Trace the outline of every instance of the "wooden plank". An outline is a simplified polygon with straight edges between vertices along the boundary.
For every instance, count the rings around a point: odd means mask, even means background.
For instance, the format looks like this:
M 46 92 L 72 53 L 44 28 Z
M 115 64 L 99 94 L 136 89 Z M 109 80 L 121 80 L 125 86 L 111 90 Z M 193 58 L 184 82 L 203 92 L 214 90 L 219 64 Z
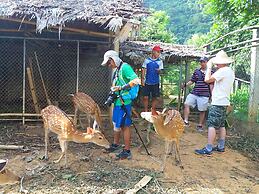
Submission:
M 255 47 L 252 47 L 251 50 L 251 68 L 250 89 L 249 108 L 249 112 L 248 117 L 249 121 L 254 122 L 256 122 L 257 116 L 258 107 L 259 101 L 259 46 Z M 253 32 L 253 39 L 255 39 L 259 38 L 259 29 L 254 29 Z M 256 43 L 251 43 L 254 44 Z
M 27 73 L 29 84 L 30 89 L 31 93 L 34 106 L 35 110 L 35 111 L 38 115 L 40 113 L 40 109 L 38 105 L 38 102 L 35 90 L 34 82 L 33 81 L 31 69 L 28 67 L 29 68 L 25 68 L 27 69 Z
M 0 145 L 0 149 L 12 149 L 10 150 L 23 149 L 24 147 L 24 146 L 10 145 Z
M 152 178 L 151 176 L 147 176 L 147 175 L 143 177 L 134 187 L 134 188 L 127 191 L 126 194 L 135 194 L 142 188 L 148 184 Z

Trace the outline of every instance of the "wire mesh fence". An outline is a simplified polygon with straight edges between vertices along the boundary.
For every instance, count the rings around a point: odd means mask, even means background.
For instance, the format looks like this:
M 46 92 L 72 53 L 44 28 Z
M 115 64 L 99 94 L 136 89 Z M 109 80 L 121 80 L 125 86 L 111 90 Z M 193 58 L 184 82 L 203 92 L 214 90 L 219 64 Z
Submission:
M 42 108 L 46 107 L 50 103 L 57 105 L 68 114 L 72 114 L 74 110 L 70 94 L 74 94 L 78 90 L 86 93 L 92 97 L 104 111 L 107 108 L 103 105 L 107 97 L 110 86 L 110 72 L 107 68 L 100 65 L 103 57 L 103 49 L 107 48 L 107 43 L 103 46 L 96 42 L 64 41 L 41 39 L 32 39 L 0 38 L 0 70 L 0 89 L 1 91 L 0 96 L 1 100 L 0 119 L 5 119 L 9 118 L 18 119 L 23 115 L 30 115 L 34 116 L 38 114 Z

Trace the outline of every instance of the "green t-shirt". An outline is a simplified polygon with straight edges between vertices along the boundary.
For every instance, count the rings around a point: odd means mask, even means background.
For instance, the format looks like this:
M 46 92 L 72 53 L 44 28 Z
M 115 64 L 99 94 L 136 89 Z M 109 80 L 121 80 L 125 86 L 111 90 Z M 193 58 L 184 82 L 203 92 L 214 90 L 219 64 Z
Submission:
M 126 63 L 123 63 L 120 68 L 119 71 L 114 73 L 119 75 L 115 76 L 115 81 L 114 79 L 115 84 L 113 85 L 118 86 L 122 86 L 129 83 L 131 81 L 138 77 L 130 65 Z M 121 90 L 120 93 L 122 97 L 125 96 L 125 98 L 128 94 L 128 90 Z M 122 104 L 119 98 L 117 100 L 116 98 L 114 105 L 117 106 L 121 106 Z M 124 98 L 124 104 L 127 105 L 131 103 L 131 99 L 126 98 L 125 100 Z M 119 92 L 115 92 L 118 93 L 119 95 Z M 116 71 L 118 71 L 117 69 Z

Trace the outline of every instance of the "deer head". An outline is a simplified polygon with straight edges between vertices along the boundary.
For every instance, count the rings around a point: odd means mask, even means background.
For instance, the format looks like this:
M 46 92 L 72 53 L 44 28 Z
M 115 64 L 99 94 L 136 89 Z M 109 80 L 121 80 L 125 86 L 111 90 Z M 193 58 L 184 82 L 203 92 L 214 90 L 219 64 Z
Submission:
M 98 130 L 96 130 L 92 128 L 88 127 L 86 133 L 82 133 L 84 134 L 84 139 L 85 137 L 86 142 L 91 142 L 103 147 L 108 148 L 110 147 L 110 144 L 103 134 L 104 133 L 102 133 Z

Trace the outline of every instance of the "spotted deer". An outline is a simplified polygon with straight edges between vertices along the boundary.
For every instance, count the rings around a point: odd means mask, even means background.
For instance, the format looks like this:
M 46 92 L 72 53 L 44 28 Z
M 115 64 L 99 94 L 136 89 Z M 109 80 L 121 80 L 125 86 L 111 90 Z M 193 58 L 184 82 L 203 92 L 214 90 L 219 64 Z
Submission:
M 86 143 L 91 142 L 103 147 L 108 148 L 110 144 L 103 134 L 100 131 L 92 129 L 93 128 L 88 127 L 86 132 L 82 132 L 76 129 L 76 128 L 72 121 L 67 115 L 65 115 L 67 114 L 57 107 L 52 105 L 49 105 L 41 111 L 41 114 L 43 119 L 45 131 L 45 159 L 48 159 L 48 157 L 49 131 L 51 131 L 58 135 L 58 138 L 60 146 L 62 151 L 61 156 L 53 163 L 58 163 L 63 157 L 65 154 L 65 163 L 67 167 L 67 144 L 70 140 L 71 141 L 78 143 Z
M 74 94 L 69 94 L 72 96 L 72 100 L 74 105 L 75 110 L 74 119 L 74 124 L 77 125 L 77 114 L 78 110 L 87 114 L 88 118 L 88 126 L 91 126 L 91 119 L 94 119 L 93 129 L 94 128 L 95 130 L 96 126 L 96 122 L 100 130 L 101 128 L 102 130 L 102 123 L 101 112 L 99 107 L 97 103 L 88 95 L 82 92 L 78 92 Z M 84 128 L 80 119 L 80 113 L 79 116 L 80 126 Z
M 180 138 L 183 133 L 184 129 L 184 123 L 182 118 L 179 112 L 175 110 L 170 110 L 164 109 L 162 113 L 158 111 L 157 110 L 158 115 L 152 115 L 152 112 L 142 112 L 140 116 L 153 124 L 156 132 L 160 137 L 164 139 L 165 143 L 165 153 L 162 168 L 161 170 L 164 171 L 166 159 L 168 155 L 172 153 L 173 144 L 175 148 L 175 159 L 177 163 L 179 163 L 181 168 L 183 168 L 180 156 L 179 149 L 179 142 Z

